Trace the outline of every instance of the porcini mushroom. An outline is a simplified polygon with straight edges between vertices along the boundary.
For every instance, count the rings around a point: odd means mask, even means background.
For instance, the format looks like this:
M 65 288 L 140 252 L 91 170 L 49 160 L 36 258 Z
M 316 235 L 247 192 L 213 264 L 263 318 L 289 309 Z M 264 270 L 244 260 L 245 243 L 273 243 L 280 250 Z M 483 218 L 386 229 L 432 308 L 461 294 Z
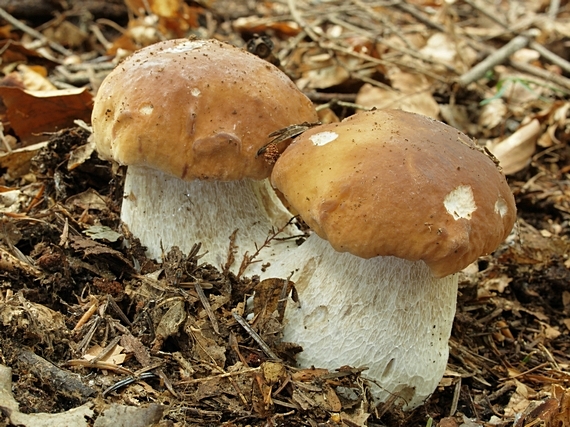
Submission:
M 197 241 L 208 252 L 203 260 L 218 267 L 225 264 L 232 234 L 237 228 L 236 243 L 239 251 L 232 269 L 237 272 L 243 253 L 253 254 L 264 242 L 272 228 L 284 227 L 290 217 L 267 183 L 272 165 L 255 154 L 267 142 L 269 134 L 293 124 L 316 121 L 317 117 L 313 105 L 282 71 L 271 64 L 239 48 L 214 40 L 177 39 L 157 43 L 137 51 L 108 75 L 101 85 L 96 96 L 92 117 L 93 130 L 97 149 L 102 157 L 128 166 L 121 218 L 148 249 L 149 257 L 160 258 L 163 249 L 168 250 L 175 245 L 187 253 Z M 265 250 L 275 252 L 278 244 L 275 240 Z
M 418 406 L 434 391 L 444 372 L 448 356 L 448 341 L 455 312 L 458 272 L 484 254 L 490 253 L 509 235 L 516 217 L 514 198 L 503 175 L 493 160 L 460 131 L 427 117 L 396 110 L 378 110 L 352 116 L 342 122 L 315 127 L 296 138 L 276 162 L 271 180 L 314 232 L 285 263 L 281 276 L 301 265 L 293 277 L 298 295 L 298 303 L 289 300 L 284 319 L 284 340 L 300 344 L 304 348 L 297 358 L 300 365 L 336 368 L 345 365 L 369 367 L 363 374 L 374 381 L 372 392 L 380 402 L 397 395 L 408 409 Z

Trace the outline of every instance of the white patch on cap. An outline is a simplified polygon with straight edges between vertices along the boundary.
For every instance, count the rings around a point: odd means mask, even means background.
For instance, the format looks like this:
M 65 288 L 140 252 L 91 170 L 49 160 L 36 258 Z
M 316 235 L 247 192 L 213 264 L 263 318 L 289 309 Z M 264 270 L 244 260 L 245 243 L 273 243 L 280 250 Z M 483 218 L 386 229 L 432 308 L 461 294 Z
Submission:
M 495 213 L 497 213 L 502 217 L 504 217 L 508 212 L 508 207 L 506 202 L 503 198 L 499 197 L 496 202 L 494 208 Z
M 336 132 L 324 131 L 326 132 L 321 132 L 313 135 L 308 138 L 313 142 L 314 145 L 318 146 L 322 146 L 327 144 L 333 141 L 338 138 L 338 134 Z
M 472 214 L 477 208 L 474 200 L 472 188 L 467 185 L 460 185 L 448 194 L 446 196 L 443 203 L 448 213 L 451 214 L 456 221 L 461 218 L 470 219 Z
M 165 53 L 182 53 L 196 49 L 201 47 L 205 45 L 207 41 L 201 40 L 197 40 L 189 41 L 191 40 L 177 44 L 176 46 L 163 49 L 162 52 Z
M 151 115 L 153 111 L 153 107 L 154 108 L 152 104 L 144 104 L 139 110 L 140 113 L 144 115 Z
M 200 96 L 201 92 L 198 88 L 192 88 L 191 90 L 191 94 L 196 97 Z

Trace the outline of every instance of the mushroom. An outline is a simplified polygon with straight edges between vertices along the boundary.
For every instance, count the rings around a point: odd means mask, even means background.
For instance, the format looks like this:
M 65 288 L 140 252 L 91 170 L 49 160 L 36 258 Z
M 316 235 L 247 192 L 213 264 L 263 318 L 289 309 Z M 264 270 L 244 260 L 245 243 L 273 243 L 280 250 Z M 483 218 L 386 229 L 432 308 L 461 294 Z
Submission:
M 199 241 L 208 252 L 202 260 L 219 267 L 227 261 L 231 234 L 238 229 L 234 243 L 238 249 L 231 271 L 237 272 L 244 253 L 252 255 L 261 247 L 260 259 L 269 258 L 279 252 L 277 240 L 263 246 L 271 230 L 285 229 L 290 216 L 270 187 L 267 179 L 273 166 L 256 153 L 267 141 L 269 134 L 290 125 L 318 120 L 315 110 L 309 99 L 275 66 L 239 48 L 214 40 L 177 39 L 157 43 L 137 51 L 111 72 L 102 83 L 95 99 L 92 122 L 97 150 L 102 157 L 128 166 L 121 218 L 147 248 L 147 254 L 153 258 L 160 258 L 164 249 L 177 246 L 186 253 Z M 252 274 L 262 270 L 260 262 L 247 271 Z
M 314 365 L 332 369 L 345 365 L 369 367 L 364 373 L 373 382 L 371 390 L 378 402 L 397 395 L 408 409 L 418 406 L 434 391 L 443 375 L 448 357 L 448 342 L 455 312 L 458 272 L 484 254 L 490 253 L 508 236 L 516 217 L 514 198 L 503 175 L 493 160 L 460 131 L 430 118 L 398 110 L 378 110 L 352 116 L 342 122 L 315 127 L 296 138 L 276 162 L 270 179 L 314 232 L 283 264 L 279 273 L 284 278 L 292 271 L 299 302 L 288 301 L 284 319 L 284 340 L 300 344 L 304 350 L 296 357 L 302 367 Z

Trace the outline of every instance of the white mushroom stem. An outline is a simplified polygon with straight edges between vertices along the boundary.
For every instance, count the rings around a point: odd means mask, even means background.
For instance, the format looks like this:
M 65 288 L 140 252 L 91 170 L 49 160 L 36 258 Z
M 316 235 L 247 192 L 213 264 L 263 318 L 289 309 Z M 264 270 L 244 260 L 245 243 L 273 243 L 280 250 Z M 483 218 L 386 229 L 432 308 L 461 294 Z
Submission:
M 230 268 L 231 272 L 238 273 L 245 252 L 252 256 L 258 247 L 262 247 L 272 231 L 284 227 L 291 217 L 271 188 L 267 180 L 260 181 L 246 180 L 223 182 L 194 180 L 186 182 L 149 168 L 130 166 L 127 171 L 121 217 L 134 236 L 140 239 L 142 244 L 147 247 L 147 254 L 150 258 L 161 259 L 163 248 L 166 254 L 174 245 L 187 254 L 195 243 L 202 243 L 201 252 L 208 252 L 201 260 L 220 268 L 227 263 L 230 245 L 230 237 L 237 228 L 235 261 Z M 284 250 L 296 244 L 292 240 L 280 240 L 296 233 L 293 227 L 289 226 L 268 245 L 262 248 L 255 262 L 246 270 L 244 274 L 270 274 L 262 266 L 276 257 Z
M 369 368 L 362 373 L 381 387 L 372 386 L 372 393 L 378 401 L 385 401 L 393 394 L 400 396 L 408 409 L 418 406 L 433 393 L 443 375 L 448 360 L 448 342 L 455 312 L 458 280 L 456 274 L 439 279 L 433 277 L 428 267 L 422 261 L 412 262 L 393 257 L 378 257 L 366 260 L 347 253 L 336 252 L 328 242 L 313 234 L 285 261 L 290 265 L 301 266 L 292 277 L 300 300 L 296 303 L 289 299 L 284 319 L 284 341 L 300 344 L 304 349 L 296 358 L 301 367 L 313 366 L 334 369 L 346 365 Z M 282 266 L 281 276 L 287 277 L 287 268 Z

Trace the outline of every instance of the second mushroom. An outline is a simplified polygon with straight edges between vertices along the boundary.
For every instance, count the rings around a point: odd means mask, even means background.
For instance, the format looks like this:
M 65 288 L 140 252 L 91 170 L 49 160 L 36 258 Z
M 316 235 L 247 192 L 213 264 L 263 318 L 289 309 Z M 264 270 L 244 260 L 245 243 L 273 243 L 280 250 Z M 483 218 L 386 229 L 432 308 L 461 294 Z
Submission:
M 444 372 L 448 356 L 448 343 L 455 311 L 458 277 L 456 273 L 484 254 L 490 253 L 508 236 L 516 217 L 514 198 L 503 175 L 493 160 L 461 132 L 433 119 L 397 110 L 380 110 L 355 115 L 342 122 L 315 127 L 297 138 L 277 160 L 271 180 L 314 232 L 295 254 L 283 261 L 281 276 L 286 277 L 294 270 L 293 280 L 298 293 L 298 302 L 289 301 L 284 317 L 284 340 L 300 344 L 304 348 L 297 358 L 299 365 L 337 368 L 343 365 L 366 366 L 365 376 L 373 380 L 373 393 L 380 402 L 396 395 L 407 408 L 418 406 L 434 391 Z

